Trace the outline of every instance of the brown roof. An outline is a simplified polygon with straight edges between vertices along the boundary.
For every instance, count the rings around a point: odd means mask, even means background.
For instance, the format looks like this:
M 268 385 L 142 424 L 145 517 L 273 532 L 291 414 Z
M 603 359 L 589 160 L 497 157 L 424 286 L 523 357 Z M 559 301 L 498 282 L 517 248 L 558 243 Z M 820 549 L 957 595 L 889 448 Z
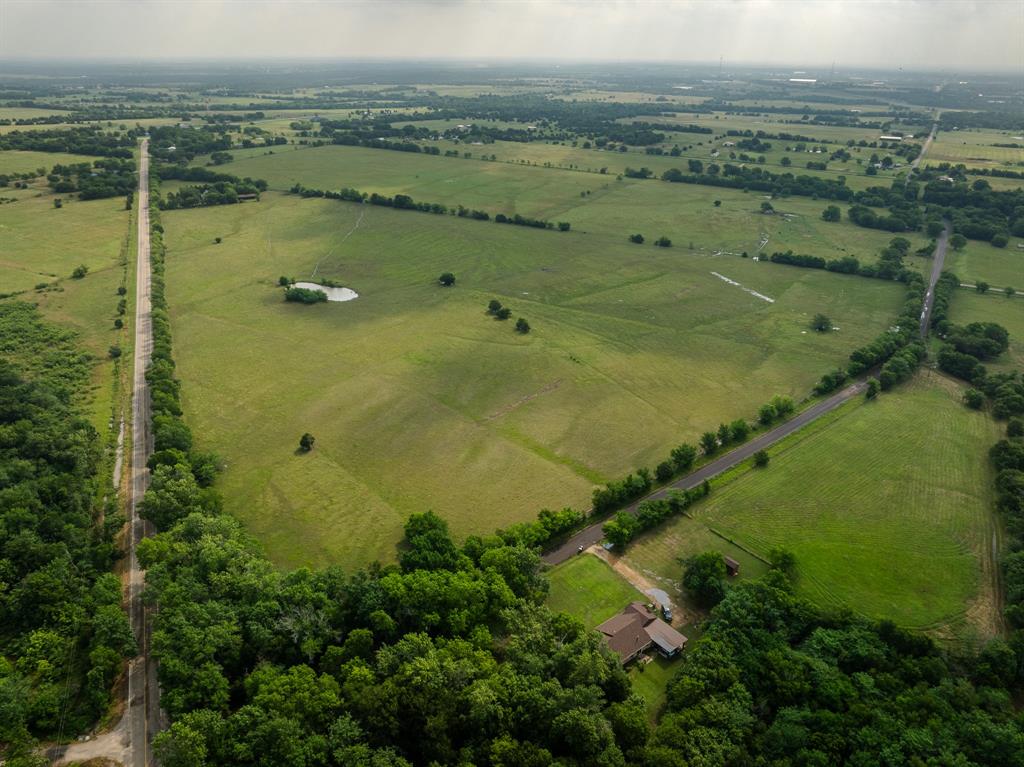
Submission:
M 619 655 L 623 664 L 656 643 L 661 649 L 670 654 L 682 648 L 686 642 L 686 638 L 666 623 L 662 621 L 641 602 L 633 602 L 621 612 L 596 627 L 605 637 L 608 647 Z

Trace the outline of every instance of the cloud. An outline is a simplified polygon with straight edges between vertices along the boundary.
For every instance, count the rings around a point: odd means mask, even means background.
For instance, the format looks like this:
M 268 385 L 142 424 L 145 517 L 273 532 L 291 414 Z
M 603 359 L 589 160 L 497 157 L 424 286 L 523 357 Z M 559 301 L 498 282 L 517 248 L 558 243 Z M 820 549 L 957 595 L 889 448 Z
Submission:
M 385 2 L 347 0 L 0 0 L 0 53 L 1 57 L 126 58 L 203 58 L 319 57 L 342 58 L 482 58 L 591 60 L 716 61 L 720 56 L 730 63 L 821 65 L 836 61 L 839 67 L 1024 69 L 1024 4 L 1018 0 L 723 0 L 626 0 L 603 2 L 518 0 L 460 1 L 396 0 Z

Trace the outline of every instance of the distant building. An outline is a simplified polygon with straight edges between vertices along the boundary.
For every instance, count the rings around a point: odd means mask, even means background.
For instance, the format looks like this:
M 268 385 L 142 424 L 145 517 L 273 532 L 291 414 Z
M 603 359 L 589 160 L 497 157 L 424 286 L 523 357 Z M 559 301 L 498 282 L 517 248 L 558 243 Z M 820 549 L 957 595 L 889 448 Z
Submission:
M 725 556 L 724 559 L 728 575 L 732 577 L 737 576 L 740 571 L 740 563 L 731 557 Z
M 609 648 L 618 654 L 624 665 L 652 647 L 656 647 L 665 657 L 674 657 L 686 644 L 687 638 L 659 618 L 641 602 L 633 602 L 618 614 L 596 627 L 603 636 Z
M 881 135 L 878 140 L 887 141 L 893 141 L 900 142 L 903 140 L 903 136 Z

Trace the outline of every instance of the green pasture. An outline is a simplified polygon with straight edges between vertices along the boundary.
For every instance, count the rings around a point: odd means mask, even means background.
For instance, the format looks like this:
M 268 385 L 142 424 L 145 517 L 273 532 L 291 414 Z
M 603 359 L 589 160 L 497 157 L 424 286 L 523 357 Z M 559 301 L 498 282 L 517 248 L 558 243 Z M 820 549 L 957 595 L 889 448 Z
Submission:
M 547 168 L 353 147 L 326 146 L 313 148 L 276 147 L 234 151 L 235 161 L 220 167 L 226 172 L 266 179 L 273 189 L 286 190 L 297 182 L 313 188 L 336 189 L 346 186 L 389 195 L 404 193 L 418 200 L 486 209 L 572 223 L 573 228 L 616 241 L 625 241 L 629 234 L 640 232 L 651 241 L 666 235 L 679 247 L 719 251 L 754 254 L 766 234 L 769 238 L 765 252 L 788 249 L 830 257 L 852 254 L 871 261 L 891 238 L 889 233 L 857 227 L 845 221 L 831 225 L 820 220 L 821 212 L 829 202 L 799 196 L 772 202 L 780 215 L 764 216 L 760 212 L 761 195 L 701 185 L 677 184 Z M 917 248 L 926 241 L 920 234 L 909 235 Z
M 961 281 L 974 284 L 981 280 L 999 288 L 1010 286 L 1024 291 L 1024 247 L 1017 247 L 1024 244 L 1023 238 L 1010 238 L 1010 242 L 1003 248 L 998 248 L 986 242 L 973 240 L 969 240 L 963 250 L 957 251 L 950 248 L 947 252 L 945 268 L 955 273 Z
M 1002 294 L 991 292 L 980 296 L 975 291 L 963 289 L 956 294 L 950 306 L 950 320 L 959 324 L 967 324 L 971 322 L 995 322 L 1008 329 L 1010 337 L 1010 347 L 1007 353 L 996 360 L 984 363 L 987 368 L 994 369 L 1024 370 L 1024 296 L 1019 295 L 1009 298 Z
M 47 173 L 56 164 L 93 163 L 98 158 L 90 156 L 75 154 L 27 151 L 9 150 L 0 152 L 0 175 L 17 173 L 34 172 L 43 167 Z
M 820 375 L 887 325 L 902 299 L 898 286 L 693 251 L 642 246 L 574 232 L 563 233 L 268 193 L 260 203 L 167 213 L 168 289 L 186 411 L 201 445 L 223 455 L 228 466 L 222 482 L 230 509 L 261 537 L 275 560 L 284 564 L 391 560 L 406 515 L 429 508 L 446 516 L 458 536 L 533 518 L 540 507 L 587 506 L 593 485 L 662 459 L 670 447 L 728 419 L 752 417 L 761 403 L 777 392 L 803 398 Z M 361 293 L 355 302 L 308 307 L 284 303 L 275 282 L 280 274 L 307 279 L 319 262 L 318 274 L 338 280 Z M 535 328 L 525 337 L 483 313 L 490 298 L 500 299 Z M 843 330 L 826 336 L 806 331 L 809 319 L 824 310 Z M 294 455 L 298 437 L 308 430 L 319 439 L 313 454 Z M 768 303 L 716 277 L 713 270 L 776 300 Z M 455 289 L 440 289 L 433 281 L 445 269 L 458 275 Z M 360 546 L 350 545 L 353 525 L 360 530 Z
M 37 118 L 63 114 L 64 110 L 49 108 L 39 108 L 15 106 L 0 106 L 0 120 L 12 120 Z M 47 126 L 37 126 L 30 125 L 26 126 L 20 126 L 24 129 L 31 129 L 35 127 L 45 128 Z
M 998 623 L 992 591 L 994 521 L 988 449 L 999 437 L 1000 427 L 986 415 L 962 406 L 960 386 L 927 371 L 897 390 L 853 410 L 774 455 L 767 469 L 747 471 L 714 492 L 708 501 L 690 510 L 696 519 L 676 519 L 646 545 L 635 546 L 627 553 L 634 567 L 665 570 L 665 552 L 652 540 L 664 537 L 669 548 L 676 539 L 685 547 L 689 531 L 701 525 L 764 557 L 772 547 L 784 547 L 796 554 L 798 591 L 822 605 L 849 608 L 870 618 L 889 618 L 904 626 L 932 630 L 939 636 L 992 636 Z
M 930 163 L 948 162 L 955 164 L 963 164 L 969 167 L 1019 169 L 1024 160 L 1024 140 L 1020 139 L 1021 133 L 987 130 L 961 130 L 957 131 L 940 131 L 927 154 L 927 158 Z M 1005 144 L 1018 144 L 1018 148 L 993 146 L 998 143 Z
M 568 613 L 580 619 L 587 628 L 593 628 L 615 615 L 633 601 L 649 602 L 650 598 L 639 591 L 613 570 L 611 566 L 596 556 L 585 554 L 575 557 L 551 570 L 547 575 L 550 587 L 546 604 L 554 611 Z
M 76 332 L 82 348 L 93 355 L 96 361 L 91 384 L 91 417 L 98 430 L 105 431 L 110 417 L 112 389 L 110 347 L 124 342 L 124 333 L 113 328 L 118 301 L 117 288 L 121 283 L 129 217 L 122 198 L 91 201 L 66 200 L 63 209 L 54 209 L 50 194 L 21 198 L 18 202 L 0 206 L 0 293 L 25 291 L 9 300 L 24 300 L 37 304 L 46 318 Z M 71 279 L 71 272 L 80 264 L 88 265 L 89 271 L 84 279 Z M 45 282 L 50 286 L 36 291 L 35 286 Z

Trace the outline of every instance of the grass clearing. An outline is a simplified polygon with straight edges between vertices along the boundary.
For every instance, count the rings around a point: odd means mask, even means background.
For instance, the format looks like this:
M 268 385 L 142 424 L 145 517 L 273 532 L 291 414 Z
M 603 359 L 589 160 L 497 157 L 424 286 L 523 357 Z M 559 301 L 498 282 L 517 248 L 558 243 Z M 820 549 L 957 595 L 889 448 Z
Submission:
M 1024 298 L 1018 295 L 1011 298 L 995 293 L 980 295 L 972 290 L 960 290 L 951 302 L 950 315 L 951 321 L 961 324 L 990 321 L 999 323 L 1009 331 L 1010 346 L 1008 352 L 996 360 L 984 363 L 986 367 L 993 370 L 1024 370 Z
M 65 153 L 7 150 L 0 152 L 0 174 L 8 174 L 34 172 L 41 168 L 48 172 L 56 164 L 92 163 L 99 158 L 91 156 Z M 7 190 L 0 190 L 1 194 Z
M 947 253 L 946 268 L 956 274 L 962 282 L 975 284 L 979 281 L 986 281 L 991 285 L 999 288 L 1011 286 L 1024 291 L 1024 249 L 1018 246 L 1024 243 L 1024 239 L 1011 237 L 1008 245 L 1002 249 L 985 242 L 970 239 L 962 251 L 950 249 Z
M 482 532 L 533 517 L 541 507 L 588 506 L 593 485 L 663 459 L 670 447 L 726 420 L 753 415 L 760 404 L 776 392 L 802 398 L 821 374 L 888 324 L 902 296 L 896 285 L 674 249 L 641 247 L 576 232 L 560 233 L 268 193 L 260 203 L 165 213 L 168 247 L 168 287 L 185 408 L 201 446 L 219 451 L 229 465 L 221 481 L 228 506 L 263 540 L 275 561 L 288 565 L 333 562 L 349 566 L 394 559 L 403 519 L 429 507 L 446 517 L 457 535 Z M 308 307 L 284 303 L 275 282 L 280 274 L 307 279 L 319 262 L 318 274 L 338 280 L 361 294 L 355 302 Z M 483 313 L 490 298 L 498 298 L 535 329 L 525 337 Z M 815 312 L 824 310 L 843 330 L 826 336 L 804 331 Z M 769 304 L 712 275 L 714 270 L 777 300 Z M 313 431 L 318 445 L 310 456 L 293 454 L 302 432 Z M 459 277 L 454 290 L 437 288 L 436 276 L 449 269 Z M 349 531 L 360 528 L 361 546 L 352 548 Z
M 568 613 L 580 619 L 588 629 L 592 629 L 619 612 L 633 601 L 649 602 L 650 598 L 634 588 L 631 584 L 615 572 L 606 562 L 595 556 L 584 554 L 575 557 L 549 571 L 547 575 L 550 587 L 546 604 L 554 611 Z
M 798 590 L 821 605 L 845 607 L 872 618 L 889 618 L 904 626 L 931 630 L 941 637 L 992 636 L 997 622 L 992 592 L 993 534 L 991 475 L 987 460 L 988 449 L 999 437 L 1000 427 L 985 414 L 967 410 L 960 402 L 961 386 L 927 371 L 906 385 L 858 408 L 774 456 L 767 470 L 745 472 L 692 510 L 696 519 L 672 521 L 663 534 L 685 540 L 698 525 L 717 531 L 747 549 L 763 556 L 776 545 L 793 550 L 798 562 Z M 634 564 L 655 570 L 665 566 L 658 546 L 640 546 L 629 554 Z

